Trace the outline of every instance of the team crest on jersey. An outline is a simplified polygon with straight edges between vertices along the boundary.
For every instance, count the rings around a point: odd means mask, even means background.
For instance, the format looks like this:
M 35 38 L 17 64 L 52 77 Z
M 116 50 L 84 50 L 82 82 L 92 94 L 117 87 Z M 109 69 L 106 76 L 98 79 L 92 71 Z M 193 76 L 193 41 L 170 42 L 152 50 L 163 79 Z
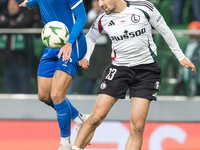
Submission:
M 140 16 L 133 14 L 131 18 L 132 22 L 137 23 L 140 21 Z

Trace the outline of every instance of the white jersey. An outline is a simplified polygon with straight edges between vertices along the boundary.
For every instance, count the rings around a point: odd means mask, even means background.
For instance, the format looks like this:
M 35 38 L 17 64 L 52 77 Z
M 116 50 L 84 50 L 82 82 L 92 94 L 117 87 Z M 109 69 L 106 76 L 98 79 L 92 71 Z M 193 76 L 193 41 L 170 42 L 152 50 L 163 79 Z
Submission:
M 103 30 L 108 34 L 112 42 L 112 52 L 111 56 L 113 61 L 112 60 L 112 64 L 119 66 L 128 66 L 126 67 L 134 66 L 142 64 L 147 64 L 155 62 L 157 59 L 157 48 L 153 40 L 152 33 L 152 26 L 161 33 L 170 47 L 172 51 L 179 60 L 183 59 L 185 57 L 180 48 L 174 36 L 169 28 L 166 24 L 162 16 L 154 6 L 153 4 L 147 1 L 143 0 L 141 1 L 127 1 L 127 7 L 120 13 L 112 13 L 107 15 L 102 11 L 97 18 L 90 29 L 86 36 L 86 39 L 88 47 L 88 51 L 85 58 L 89 60 L 89 59 L 94 48 L 92 45 L 98 38 L 101 34 Z

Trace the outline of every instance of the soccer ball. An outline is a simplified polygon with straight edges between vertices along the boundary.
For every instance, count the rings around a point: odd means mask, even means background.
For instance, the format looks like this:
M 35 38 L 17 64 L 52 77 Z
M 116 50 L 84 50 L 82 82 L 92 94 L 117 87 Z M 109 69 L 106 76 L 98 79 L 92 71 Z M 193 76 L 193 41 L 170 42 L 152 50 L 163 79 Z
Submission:
M 69 32 L 67 27 L 64 23 L 57 21 L 52 21 L 48 23 L 43 27 L 41 34 L 41 37 L 44 44 L 48 47 L 55 49 L 61 48 L 63 46 L 67 43 L 69 36 Z

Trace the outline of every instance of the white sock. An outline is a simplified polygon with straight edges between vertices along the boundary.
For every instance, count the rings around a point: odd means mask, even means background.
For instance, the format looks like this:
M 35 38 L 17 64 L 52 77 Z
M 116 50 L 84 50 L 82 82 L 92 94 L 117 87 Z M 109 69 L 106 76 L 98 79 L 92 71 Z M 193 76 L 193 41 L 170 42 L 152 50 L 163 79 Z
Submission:
M 83 119 L 83 114 L 79 113 L 77 117 L 73 120 L 76 124 L 82 124 L 84 120 Z
M 72 150 L 83 150 L 79 148 L 74 145 L 72 146 Z
M 70 136 L 66 137 L 61 137 L 61 139 L 60 144 L 65 145 L 70 144 L 71 143 Z

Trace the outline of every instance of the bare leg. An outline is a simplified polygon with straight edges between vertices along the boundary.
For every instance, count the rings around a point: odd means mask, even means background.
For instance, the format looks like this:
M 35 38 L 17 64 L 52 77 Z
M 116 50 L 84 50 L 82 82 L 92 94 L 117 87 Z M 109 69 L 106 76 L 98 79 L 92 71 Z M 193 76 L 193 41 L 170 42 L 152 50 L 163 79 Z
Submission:
M 78 134 L 75 141 L 74 145 L 82 149 L 86 147 L 87 145 L 91 140 L 95 131 L 96 127 L 98 127 L 104 119 L 110 110 L 113 105 L 114 105 L 117 100 L 117 99 L 107 95 L 103 94 L 99 94 L 98 98 L 97 99 L 96 103 L 90 116 L 83 125 L 78 133 Z
M 70 75 L 62 71 L 58 70 L 55 73 L 54 77 L 39 77 L 38 75 L 38 96 L 39 100 L 45 103 L 55 109 L 52 101 L 54 101 L 54 105 L 55 104 L 61 103 L 64 99 L 65 101 L 66 94 L 69 87 L 73 79 Z M 70 104 L 71 106 L 71 103 Z
M 146 119 L 148 112 L 150 104 L 150 101 L 146 99 L 140 98 L 131 98 L 131 107 L 132 107 L 130 123 L 130 134 L 128 140 L 126 144 L 125 150 L 141 150 L 143 139 L 143 133 L 145 125 Z
M 73 77 L 66 73 L 60 70 L 56 70 L 55 74 L 54 75 L 52 80 L 51 91 L 51 97 L 55 105 L 56 104 L 60 103 L 65 100 L 67 92 L 67 91 L 73 80 Z
M 47 77 L 49 78 L 45 77 L 39 77 L 38 75 L 38 96 L 39 100 L 45 103 L 55 109 L 51 98 L 51 87 L 53 78 Z M 70 102 L 69 100 L 70 107 L 71 105 L 72 115 L 72 119 L 75 119 L 78 115 L 79 112 L 78 111 Z M 79 122 L 79 117 L 80 118 L 79 116 L 77 120 L 74 121 L 79 125 L 79 124 L 82 124 L 82 120 L 80 120 Z M 70 82 L 68 85 L 68 87 L 70 83 L 71 84 Z M 80 122 L 81 121 L 81 123 Z
M 47 103 L 51 102 L 51 98 L 50 96 L 51 90 L 52 78 L 40 77 L 38 75 L 38 97 L 40 101 Z

